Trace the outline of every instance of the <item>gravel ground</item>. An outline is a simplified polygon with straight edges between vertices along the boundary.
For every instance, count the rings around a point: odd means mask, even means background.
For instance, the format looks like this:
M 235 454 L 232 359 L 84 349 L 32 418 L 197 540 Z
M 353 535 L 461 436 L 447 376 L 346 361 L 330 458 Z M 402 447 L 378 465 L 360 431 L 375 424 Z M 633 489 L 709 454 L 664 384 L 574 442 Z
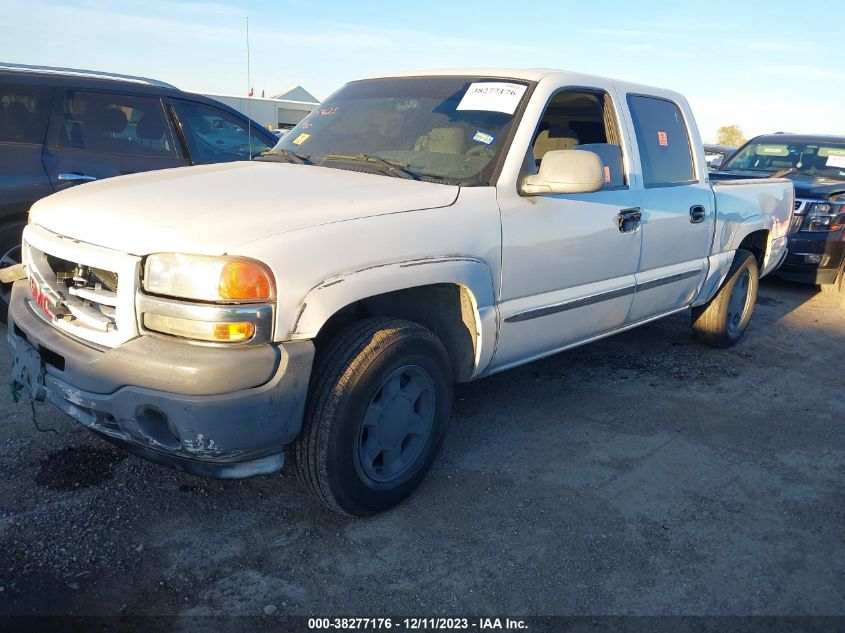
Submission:
M 286 474 L 235 482 L 205 480 L 155 466 L 113 448 L 46 405 L 14 402 L 9 388 L 0 393 L 0 614 L 228 614 L 415 614 L 845 614 L 845 308 L 834 296 L 803 286 L 768 280 L 762 285 L 758 309 L 744 341 L 732 350 L 713 350 L 693 344 L 686 313 L 479 382 L 458 387 L 451 429 L 437 464 L 418 492 L 399 508 L 366 521 L 340 518 L 314 504 Z M 9 383 L 9 351 L 0 344 L 0 383 Z

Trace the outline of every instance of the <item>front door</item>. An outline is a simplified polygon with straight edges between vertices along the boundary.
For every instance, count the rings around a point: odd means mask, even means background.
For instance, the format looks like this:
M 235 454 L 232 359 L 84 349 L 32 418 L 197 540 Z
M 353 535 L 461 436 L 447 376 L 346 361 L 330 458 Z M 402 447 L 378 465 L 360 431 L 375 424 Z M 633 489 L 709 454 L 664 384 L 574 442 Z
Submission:
M 499 192 L 502 221 L 502 279 L 500 305 L 500 337 L 493 365 L 493 369 L 502 369 L 555 351 L 616 329 L 625 323 L 634 295 L 635 278 L 641 247 L 641 233 L 636 222 L 620 222 L 620 214 L 630 209 L 635 215 L 640 205 L 639 192 L 629 186 L 623 167 L 628 145 L 625 133 L 619 129 L 612 100 L 604 90 L 563 90 L 552 97 L 537 131 L 526 162 L 530 172 L 546 151 L 578 148 L 598 153 L 605 167 L 606 188 L 594 193 L 524 196 L 508 191 Z

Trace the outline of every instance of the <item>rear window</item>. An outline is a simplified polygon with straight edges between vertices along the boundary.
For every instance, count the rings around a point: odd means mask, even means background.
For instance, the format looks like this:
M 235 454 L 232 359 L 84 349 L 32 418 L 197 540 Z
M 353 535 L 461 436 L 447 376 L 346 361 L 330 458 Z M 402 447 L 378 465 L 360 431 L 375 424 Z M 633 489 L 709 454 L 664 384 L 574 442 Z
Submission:
M 0 86 L 0 142 L 13 143 L 39 144 L 43 143 L 50 114 L 53 92 L 52 88 L 28 86 Z
M 68 91 L 65 96 L 59 142 L 61 146 L 108 153 L 157 157 L 176 157 L 175 144 L 161 102 L 158 98 L 112 93 Z
M 628 101 L 638 143 L 643 171 L 644 185 L 648 187 L 658 187 L 686 183 L 694 181 L 694 174 L 691 150 L 687 129 L 679 107 L 674 103 L 664 99 L 629 94 Z

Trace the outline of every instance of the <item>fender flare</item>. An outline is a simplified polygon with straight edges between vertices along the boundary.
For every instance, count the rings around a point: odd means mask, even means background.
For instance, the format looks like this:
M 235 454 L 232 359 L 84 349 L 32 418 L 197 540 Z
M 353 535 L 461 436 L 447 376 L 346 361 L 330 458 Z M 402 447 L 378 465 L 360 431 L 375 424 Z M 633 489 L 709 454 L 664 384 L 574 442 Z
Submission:
M 447 255 L 406 260 L 375 265 L 331 276 L 312 287 L 304 296 L 298 308 L 298 313 L 290 334 L 290 340 L 306 340 L 315 338 L 328 320 L 340 310 L 359 301 L 390 292 L 438 284 L 451 284 L 460 287 L 468 294 L 474 315 L 476 334 L 474 375 L 478 375 L 492 360 L 498 337 L 498 324 L 493 277 L 487 262 L 476 257 L 457 255 Z

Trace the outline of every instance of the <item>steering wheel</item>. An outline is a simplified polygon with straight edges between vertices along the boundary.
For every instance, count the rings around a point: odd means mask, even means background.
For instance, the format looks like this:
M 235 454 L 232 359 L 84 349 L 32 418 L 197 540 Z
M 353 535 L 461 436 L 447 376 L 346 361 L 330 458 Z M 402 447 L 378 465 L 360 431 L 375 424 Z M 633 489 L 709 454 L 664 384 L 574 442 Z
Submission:
M 493 156 L 493 152 L 488 146 L 484 145 L 474 145 L 466 152 L 466 156 L 474 158 L 479 157 L 485 157 L 490 158 Z

